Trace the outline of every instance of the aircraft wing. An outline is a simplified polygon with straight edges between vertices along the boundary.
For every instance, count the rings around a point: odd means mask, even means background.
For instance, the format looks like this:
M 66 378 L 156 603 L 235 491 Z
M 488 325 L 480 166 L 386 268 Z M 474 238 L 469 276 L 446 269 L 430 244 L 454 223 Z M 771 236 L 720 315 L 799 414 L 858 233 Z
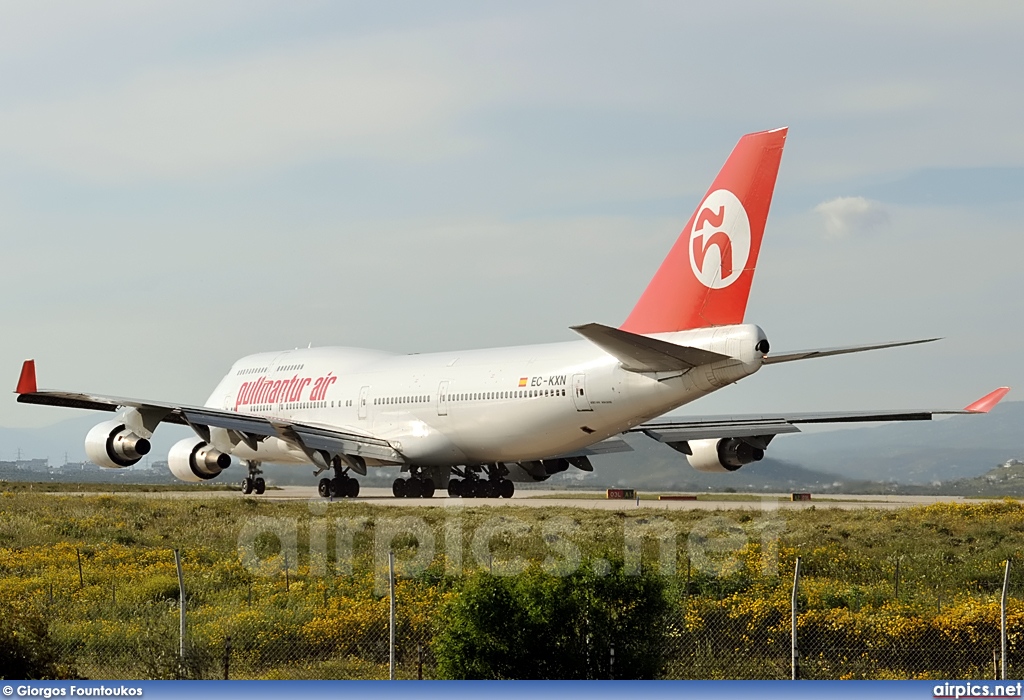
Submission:
M 621 438 L 616 436 L 604 440 L 575 451 L 555 455 L 546 459 L 554 459 L 590 456 L 632 451 L 634 450 L 626 441 Z
M 18 402 L 23 403 L 113 412 L 123 408 L 135 408 L 142 416 L 146 429 L 152 432 L 160 422 L 189 426 L 201 437 L 208 441 L 210 428 L 222 428 L 231 432 L 241 441 L 254 449 L 258 442 L 270 437 L 277 437 L 310 455 L 323 449 L 329 453 L 360 457 L 398 464 L 405 463 L 406 459 L 385 440 L 368 435 L 313 423 L 277 418 L 269 418 L 221 409 L 63 391 L 37 390 L 34 361 L 29 360 L 24 363 L 16 392 Z
M 694 440 L 728 438 L 747 438 L 766 445 L 775 435 L 800 432 L 799 424 L 904 421 L 931 420 L 934 415 L 981 414 L 989 412 L 1009 391 L 1009 387 L 1002 387 L 959 410 L 940 409 L 932 410 L 897 410 L 743 415 L 684 418 L 663 417 L 634 427 L 627 432 L 641 432 L 658 441 L 668 444 L 678 444 Z

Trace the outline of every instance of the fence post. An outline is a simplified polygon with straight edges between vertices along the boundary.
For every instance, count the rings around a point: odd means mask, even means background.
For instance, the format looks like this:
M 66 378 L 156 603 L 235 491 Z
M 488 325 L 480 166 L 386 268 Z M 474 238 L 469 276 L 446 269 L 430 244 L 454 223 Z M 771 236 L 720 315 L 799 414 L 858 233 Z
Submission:
M 900 561 L 898 557 L 895 564 L 894 591 L 894 597 L 898 602 L 899 598 L 899 586 L 900 576 L 899 567 Z
M 224 680 L 229 680 L 229 665 L 231 650 L 231 638 L 229 634 L 225 639 L 225 644 L 223 662 Z
M 180 553 L 179 549 L 174 549 L 174 556 L 179 585 L 179 652 L 182 663 L 184 663 L 186 646 L 186 594 L 184 584 Z
M 1009 558 L 1005 561 L 1004 579 L 1001 598 L 1001 604 L 1000 609 L 1001 615 L 1000 619 L 1001 639 L 1001 680 L 1006 680 L 1007 674 L 1007 642 L 1006 619 L 1006 606 L 1009 580 L 1010 562 Z
M 614 681 L 615 677 L 615 646 L 613 640 L 610 645 L 610 656 L 609 679 Z
M 80 549 L 76 549 L 76 553 L 77 559 L 80 589 L 84 588 L 84 584 L 83 571 L 81 557 Z
M 797 624 L 798 591 L 800 568 L 800 557 L 796 557 L 793 582 L 791 604 L 791 680 L 796 680 L 798 676 Z
M 394 563 L 394 552 L 390 550 L 388 554 L 389 576 L 389 676 L 390 680 L 395 680 L 395 586 Z

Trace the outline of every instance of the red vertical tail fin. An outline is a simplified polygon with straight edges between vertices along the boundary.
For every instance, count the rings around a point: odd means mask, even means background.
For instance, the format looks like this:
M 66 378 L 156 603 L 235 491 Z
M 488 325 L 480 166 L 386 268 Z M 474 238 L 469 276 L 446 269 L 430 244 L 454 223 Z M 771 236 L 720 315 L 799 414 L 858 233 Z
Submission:
M 654 333 L 742 323 L 787 133 L 786 127 L 747 135 L 741 138 L 649 285 L 620 329 L 635 333 Z

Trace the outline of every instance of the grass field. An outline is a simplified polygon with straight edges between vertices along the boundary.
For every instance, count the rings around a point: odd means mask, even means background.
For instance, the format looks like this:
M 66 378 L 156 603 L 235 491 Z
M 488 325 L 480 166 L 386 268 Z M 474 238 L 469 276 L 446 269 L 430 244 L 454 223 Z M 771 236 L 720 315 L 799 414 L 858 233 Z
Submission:
M 175 484 L 116 484 L 89 482 L 33 482 L 11 481 L 9 482 L 0 482 L 0 492 L 23 493 L 75 493 L 120 494 L 166 492 L 185 492 L 230 491 L 241 492 L 241 486 L 237 483 L 212 483 L 190 484 L 182 482 Z M 268 490 L 277 489 L 273 486 L 267 486 Z
M 23 489 L 0 492 L 0 607 L 43 615 L 75 674 L 104 677 L 216 676 L 229 637 L 233 677 L 385 677 L 387 669 L 386 551 L 394 550 L 398 564 L 400 674 L 414 676 L 421 655 L 430 675 L 430 643 L 467 572 L 488 571 L 502 576 L 528 566 L 554 571 L 639 560 L 668 578 L 674 609 L 665 674 L 671 677 L 771 677 L 788 675 L 790 589 L 795 558 L 800 556 L 802 573 L 800 622 L 808 677 L 956 677 L 991 673 L 992 645 L 998 646 L 998 600 L 1005 560 L 1017 556 L 1024 544 L 1024 507 L 1014 501 L 935 505 L 897 510 L 815 510 L 606 512 L 570 508 L 530 509 L 474 507 L 463 501 L 441 508 L 377 507 L 358 502 L 271 502 L 240 498 L 155 500 L 129 494 L 69 497 Z M 177 582 L 171 550 L 178 548 L 183 556 L 194 668 L 177 666 Z M 1010 605 L 1011 659 L 1016 658 L 1024 611 L 1014 597 Z M 1020 571 L 1012 571 L 1011 593 L 1019 592 Z
M 580 491 L 576 492 L 563 491 L 555 493 L 530 493 L 531 498 L 558 500 L 564 499 L 575 500 L 633 500 L 637 498 L 642 501 L 659 501 L 662 495 L 691 495 L 698 501 L 723 502 L 760 502 L 766 499 L 765 495 L 757 493 L 742 493 L 728 492 L 708 493 L 704 492 L 684 494 L 677 492 L 650 492 L 646 491 L 637 493 L 633 499 L 609 499 L 604 491 Z M 815 496 L 814 501 L 830 502 L 840 500 L 844 502 L 872 502 L 872 496 L 864 496 L 853 499 L 838 499 L 825 496 Z M 782 500 L 791 500 L 786 497 Z

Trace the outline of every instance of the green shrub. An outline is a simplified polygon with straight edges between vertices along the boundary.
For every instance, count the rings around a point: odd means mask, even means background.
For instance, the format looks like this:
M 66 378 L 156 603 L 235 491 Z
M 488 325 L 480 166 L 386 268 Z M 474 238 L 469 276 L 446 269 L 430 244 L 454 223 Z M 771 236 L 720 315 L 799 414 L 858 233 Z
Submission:
M 435 640 L 434 649 L 439 677 L 455 679 L 562 679 L 653 678 L 660 672 L 663 643 L 662 622 L 667 606 L 663 580 L 653 575 L 626 575 L 618 565 L 602 576 L 587 568 L 563 578 L 533 570 L 515 577 L 501 577 L 479 574 L 468 580 L 462 591 L 446 608 L 442 629 Z
M 47 624 L 42 615 L 34 611 L 15 608 L 8 604 L 0 604 L 0 678 L 13 679 L 35 680 L 65 678 L 69 676 L 69 670 L 58 665 L 59 651 L 50 636 Z

